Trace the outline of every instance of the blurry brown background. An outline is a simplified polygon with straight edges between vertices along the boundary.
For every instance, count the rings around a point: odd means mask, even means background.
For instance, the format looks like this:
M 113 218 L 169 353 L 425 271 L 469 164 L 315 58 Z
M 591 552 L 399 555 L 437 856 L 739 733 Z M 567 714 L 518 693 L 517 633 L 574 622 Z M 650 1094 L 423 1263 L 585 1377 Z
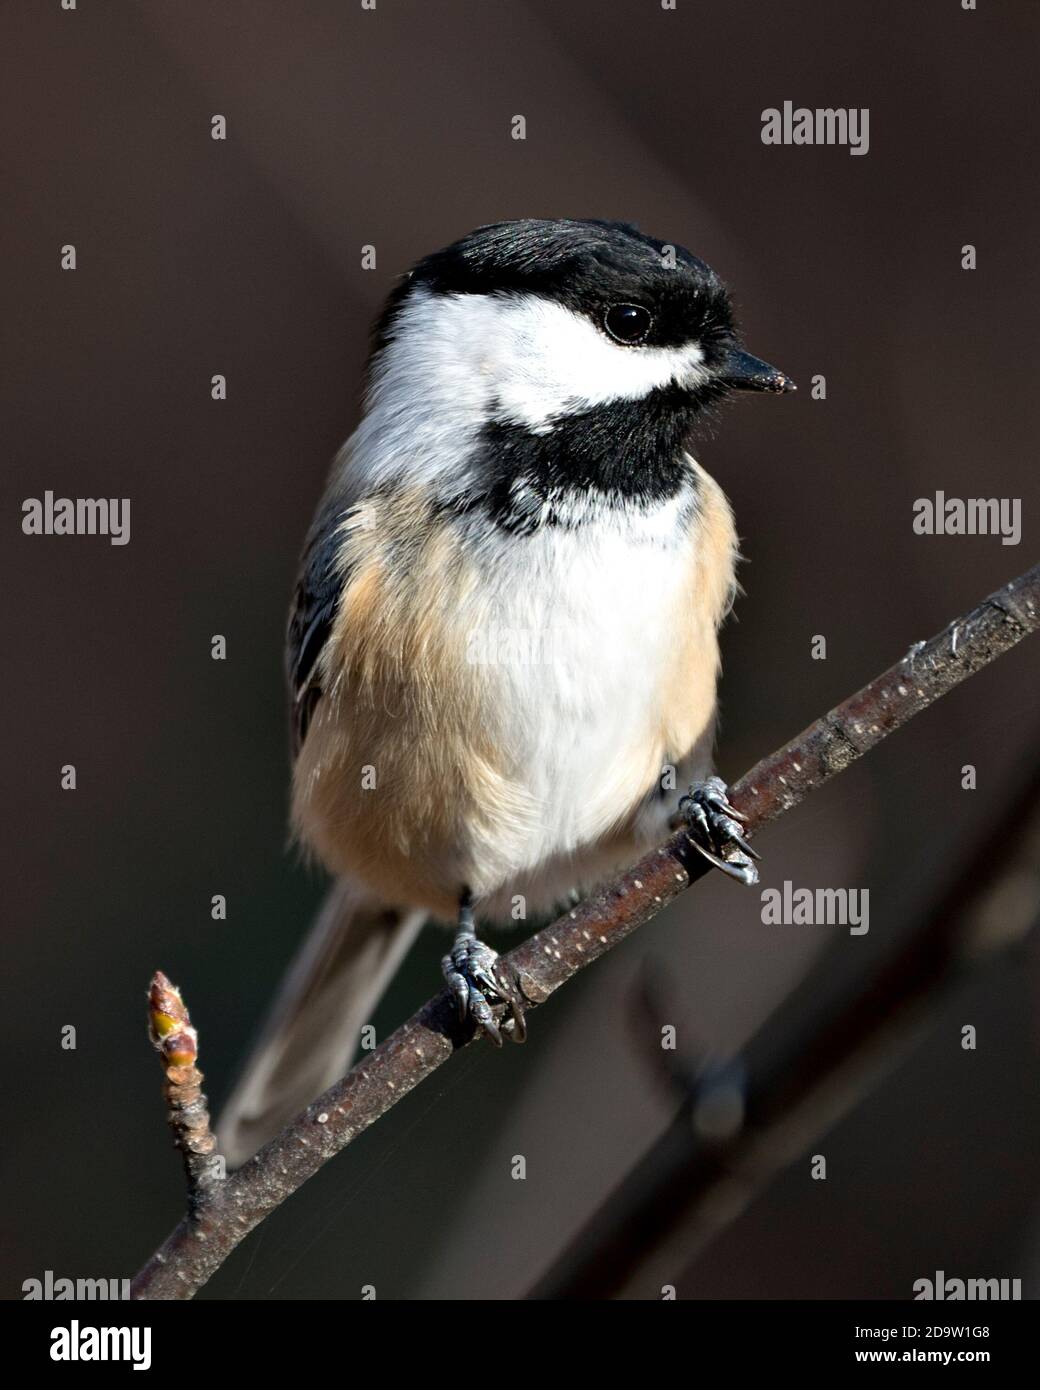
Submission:
M 157 965 L 183 986 L 199 1028 L 210 1097 L 217 1104 L 322 889 L 285 848 L 287 749 L 281 671 L 283 623 L 298 548 L 333 452 L 354 425 L 368 323 L 395 276 L 417 257 L 486 221 L 536 215 L 621 217 L 703 255 L 733 286 L 750 346 L 801 382 L 796 398 L 740 400 L 698 454 L 733 499 L 746 554 L 745 595 L 725 633 L 721 770 L 734 775 L 1037 557 L 1036 5 L 888 0 L 683 0 L 669 13 L 655 0 L 379 0 L 375 13 L 350 0 L 30 4 L 4 9 L 5 356 L 2 580 L 5 636 L 3 1296 L 34 1275 L 128 1276 L 180 1214 L 181 1176 L 163 1121 L 157 1063 L 144 1037 L 144 990 Z M 405 1101 L 248 1240 L 203 1296 L 255 1298 L 344 1297 L 517 1297 L 669 1118 L 624 1018 L 640 960 L 648 951 L 671 967 L 684 1039 L 725 1051 L 746 1041 L 825 951 L 824 989 L 837 987 L 886 950 L 1003 800 L 1034 744 L 1040 651 L 1034 640 L 981 674 L 761 838 L 766 883 L 870 888 L 871 934 L 761 925 L 759 897 L 714 878 L 537 1014 L 526 1049 L 472 1049 Z M 824 1141 L 829 1180 L 814 1183 L 802 1158 L 689 1271 L 675 1271 L 682 1297 L 907 1297 L 919 1276 L 1022 1277 L 1030 1297 L 1038 1283 L 1038 951 L 1012 956 L 945 1009 L 927 1045 Z M 23 537 L 21 501 L 56 494 L 131 497 L 132 542 Z M 1023 498 L 1023 542 L 914 536 L 911 504 L 934 493 Z M 762 145 L 760 112 L 783 104 L 870 107 L 870 152 Z M 378 1017 L 383 1033 L 434 991 L 444 937 L 428 930 Z M 210 660 L 210 634 L 228 636 L 229 660 Z M 77 765 L 78 790 L 59 790 L 59 766 Z M 960 1050 L 961 1024 L 978 1027 L 978 1052 Z M 228 895 L 228 921 L 210 920 L 212 894 Z M 227 375 L 228 401 L 210 400 L 210 376 Z M 72 242 L 79 268 L 61 273 L 58 248 Z M 527 1182 L 509 1179 L 511 1155 L 527 1156 Z M 812 374 L 827 375 L 827 401 L 809 398 Z M 966 762 L 978 766 L 978 791 L 959 789 Z M 212 114 L 227 116 L 228 140 L 210 140 Z M 810 660 L 812 635 L 827 635 L 828 660 Z M 978 270 L 959 267 L 965 242 L 978 245 Z M 61 1051 L 60 1027 L 77 1026 L 78 1050 Z M 378 270 L 360 270 L 364 243 L 377 246 Z M 516 113 L 527 117 L 526 143 L 509 138 Z

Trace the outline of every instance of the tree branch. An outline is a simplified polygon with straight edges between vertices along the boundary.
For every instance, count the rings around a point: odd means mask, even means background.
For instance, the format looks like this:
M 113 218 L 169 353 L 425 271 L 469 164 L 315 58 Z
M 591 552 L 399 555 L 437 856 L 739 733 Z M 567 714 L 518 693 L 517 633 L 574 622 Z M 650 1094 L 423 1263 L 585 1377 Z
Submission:
M 169 1107 L 167 1118 L 174 1135 L 174 1144 L 182 1153 L 188 1190 L 189 1211 L 196 1213 L 215 1192 L 225 1170 L 223 1160 L 217 1153 L 217 1142 L 212 1132 L 206 1098 L 201 1089 L 203 1074 L 197 1069 L 198 1037 L 179 991 L 160 970 L 152 978 L 149 994 L 149 1038 L 161 1058 L 165 1077 L 164 1096 Z
M 472 1038 L 460 1034 L 453 1001 L 443 990 L 309 1107 L 217 1190 L 199 1212 L 190 1211 L 134 1279 L 130 1293 L 137 1299 L 185 1299 L 202 1287 L 244 1237 L 320 1168 Z M 749 834 L 786 812 L 908 720 L 1040 626 L 1040 566 L 1036 566 L 929 641 L 915 645 L 902 660 L 755 767 L 731 788 L 731 802 L 746 815 Z M 563 984 L 650 919 L 709 868 L 680 832 L 644 857 L 618 880 L 502 957 L 499 967 L 515 974 L 531 1008 L 543 1003 Z

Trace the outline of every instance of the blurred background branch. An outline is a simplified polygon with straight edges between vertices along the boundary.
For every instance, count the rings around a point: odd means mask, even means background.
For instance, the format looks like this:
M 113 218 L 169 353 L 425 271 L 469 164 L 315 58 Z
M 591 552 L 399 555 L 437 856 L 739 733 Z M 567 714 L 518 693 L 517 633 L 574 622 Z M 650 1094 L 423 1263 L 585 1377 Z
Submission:
M 713 1063 L 696 1079 L 691 1065 L 672 1068 L 671 1079 L 688 1091 L 674 1122 L 620 1184 L 527 1296 L 536 1299 L 601 1299 L 616 1296 L 655 1298 L 736 1218 L 781 1169 L 795 1160 L 892 1071 L 934 1022 L 942 1000 L 968 975 L 1022 941 L 1040 916 L 1040 767 L 1033 767 L 1028 780 L 923 921 L 885 963 L 819 1019 L 806 1019 L 800 1032 L 779 1047 L 767 1029 L 748 1048 L 762 1062 L 755 1068 L 734 1059 Z M 648 1000 L 648 1010 L 661 1017 L 660 1003 Z M 803 998 L 812 999 L 813 979 L 803 987 Z
M 135 1298 L 189 1298 L 204 1284 L 241 1240 L 325 1164 L 472 1038 L 461 1035 L 453 1003 L 443 990 L 222 1185 L 199 1211 L 190 1212 L 138 1274 L 131 1289 Z M 915 643 L 906 657 L 757 765 L 731 789 L 731 800 L 746 817 L 749 834 L 787 811 L 915 715 L 1040 626 L 1040 565 L 993 594 L 928 642 Z M 501 958 L 498 968 L 513 973 L 532 1008 L 651 918 L 708 869 L 680 832 L 608 887 Z

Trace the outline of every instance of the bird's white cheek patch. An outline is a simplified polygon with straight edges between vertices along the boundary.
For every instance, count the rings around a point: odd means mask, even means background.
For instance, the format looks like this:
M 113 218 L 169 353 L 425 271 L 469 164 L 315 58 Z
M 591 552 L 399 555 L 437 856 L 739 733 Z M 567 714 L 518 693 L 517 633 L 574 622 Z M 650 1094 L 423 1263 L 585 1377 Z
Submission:
M 678 348 L 627 346 L 614 342 L 584 314 L 548 300 L 532 296 L 501 296 L 484 301 L 490 320 L 488 327 L 494 336 L 492 379 L 497 382 L 499 418 L 539 431 L 549 430 L 556 417 L 585 411 L 610 402 L 642 399 L 652 391 L 675 382 L 692 385 L 706 376 L 702 368 L 703 354 L 699 344 L 691 342 Z
M 417 378 L 449 408 L 470 398 L 477 382 L 492 417 L 540 432 L 550 431 L 557 417 L 576 414 L 610 402 L 642 399 L 652 391 L 673 383 L 692 386 L 707 379 L 701 346 L 694 341 L 676 348 L 629 346 L 616 343 L 584 314 L 536 295 L 436 295 L 420 289 L 404 307 L 386 367 Z M 426 358 L 421 374 L 404 360 L 413 351 Z

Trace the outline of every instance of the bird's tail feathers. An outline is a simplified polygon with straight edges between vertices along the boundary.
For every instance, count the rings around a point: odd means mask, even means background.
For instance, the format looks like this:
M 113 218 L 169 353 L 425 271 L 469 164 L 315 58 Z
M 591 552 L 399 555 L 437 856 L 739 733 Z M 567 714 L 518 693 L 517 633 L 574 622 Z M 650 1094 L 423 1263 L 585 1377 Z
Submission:
M 231 1168 L 241 1164 L 346 1071 L 363 1028 L 426 917 L 422 910 L 396 909 L 376 900 L 356 883 L 342 878 L 334 884 L 284 980 L 267 1019 L 217 1124 L 218 1143 Z

